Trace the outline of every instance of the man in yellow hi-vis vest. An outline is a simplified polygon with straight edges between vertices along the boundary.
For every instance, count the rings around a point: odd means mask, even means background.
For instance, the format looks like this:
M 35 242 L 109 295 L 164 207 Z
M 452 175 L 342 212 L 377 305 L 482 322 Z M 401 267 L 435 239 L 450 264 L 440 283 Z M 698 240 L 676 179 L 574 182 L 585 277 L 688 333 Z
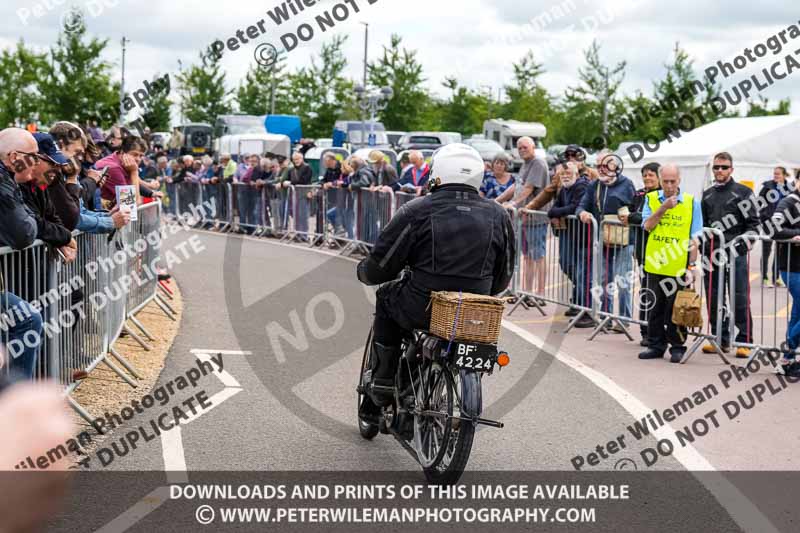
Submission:
M 673 307 L 677 290 L 691 281 L 697 255 L 697 244 L 695 239 L 704 231 L 700 201 L 692 195 L 680 191 L 680 171 L 676 164 L 668 164 L 660 168 L 661 189 L 648 193 L 642 213 L 643 226 L 648 235 L 644 269 L 649 274 L 647 288 L 643 290 L 648 292 L 653 306 L 648 315 L 648 349 L 639 354 L 639 359 L 661 359 L 670 344 L 671 363 L 680 363 L 685 353 L 686 330 L 675 325 L 671 320 Z

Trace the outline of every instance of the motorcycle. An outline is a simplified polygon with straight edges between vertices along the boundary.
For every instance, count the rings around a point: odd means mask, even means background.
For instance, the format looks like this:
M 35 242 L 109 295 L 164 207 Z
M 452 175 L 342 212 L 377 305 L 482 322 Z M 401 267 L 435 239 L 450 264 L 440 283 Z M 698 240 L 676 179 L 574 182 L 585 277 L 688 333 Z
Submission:
M 472 449 L 476 425 L 503 428 L 502 422 L 482 418 L 482 380 L 484 375 L 491 375 L 496 367 L 501 369 L 510 363 L 509 355 L 495 345 L 444 339 L 426 331 L 416 330 L 402 343 L 402 353 L 394 381 L 394 402 L 383 409 L 378 424 L 358 419 L 361 437 L 371 440 L 379 433 L 390 434 L 420 463 L 428 482 L 446 485 L 456 483 L 464 471 Z M 371 377 L 371 357 L 372 331 L 370 331 L 362 361 L 357 390 L 359 407 L 372 386 Z

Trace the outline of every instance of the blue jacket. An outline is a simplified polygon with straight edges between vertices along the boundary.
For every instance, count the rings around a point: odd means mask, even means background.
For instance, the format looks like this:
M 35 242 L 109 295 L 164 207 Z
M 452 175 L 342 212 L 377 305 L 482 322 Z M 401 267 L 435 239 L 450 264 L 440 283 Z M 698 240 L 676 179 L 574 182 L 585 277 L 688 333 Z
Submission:
M 548 218 L 561 218 L 575 214 L 582 199 L 586 189 L 590 185 L 590 181 L 585 176 L 580 176 L 573 185 L 569 188 L 562 186 L 552 207 L 548 212 Z
M 619 209 L 624 206 L 631 207 L 633 203 L 636 191 L 632 181 L 621 174 L 611 186 L 607 186 L 598 180 L 594 181 L 588 185 L 578 207 L 576 214 L 579 215 L 583 212 L 586 211 L 593 215 L 598 222 L 602 221 L 603 215 L 617 215 Z
M 401 191 L 404 185 L 411 187 L 415 187 L 412 174 L 415 168 L 413 165 L 409 165 L 405 170 L 399 180 L 390 185 L 394 191 Z M 428 166 L 421 176 L 418 177 L 416 186 L 426 187 L 430 174 L 430 165 L 426 165 Z
M 80 205 L 80 217 L 76 229 L 82 232 L 97 234 L 103 234 L 112 232 L 115 228 L 112 218 L 105 213 L 91 211 L 86 209 L 81 198 Z

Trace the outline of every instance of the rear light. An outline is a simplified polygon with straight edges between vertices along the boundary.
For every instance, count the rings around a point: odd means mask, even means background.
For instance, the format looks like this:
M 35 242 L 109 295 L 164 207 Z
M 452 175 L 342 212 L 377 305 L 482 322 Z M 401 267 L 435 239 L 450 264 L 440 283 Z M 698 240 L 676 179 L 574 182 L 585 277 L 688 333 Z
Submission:
M 510 359 L 509 355 L 505 352 L 500 352 L 497 358 L 497 363 L 500 367 L 504 367 L 508 365 L 510 363 Z

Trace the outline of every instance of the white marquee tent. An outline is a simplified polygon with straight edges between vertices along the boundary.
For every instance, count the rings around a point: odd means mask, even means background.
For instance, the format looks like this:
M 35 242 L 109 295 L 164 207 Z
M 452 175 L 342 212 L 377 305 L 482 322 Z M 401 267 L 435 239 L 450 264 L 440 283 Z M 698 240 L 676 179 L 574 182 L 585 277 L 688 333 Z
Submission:
M 757 194 L 761 183 L 772 178 L 773 169 L 777 166 L 786 166 L 793 178 L 796 169 L 800 169 L 800 116 L 780 116 L 721 119 L 682 135 L 677 140 L 673 137 L 672 142 L 663 141 L 656 152 L 646 152 L 640 160 L 633 162 L 629 151 L 623 158 L 625 175 L 634 180 L 638 187 L 642 186 L 641 167 L 650 162 L 673 163 L 680 165 L 683 191 L 699 194 L 712 183 L 711 159 L 714 154 L 725 151 L 732 155 L 734 162 L 734 179 L 753 187 Z M 640 158 L 640 151 L 633 154 Z

